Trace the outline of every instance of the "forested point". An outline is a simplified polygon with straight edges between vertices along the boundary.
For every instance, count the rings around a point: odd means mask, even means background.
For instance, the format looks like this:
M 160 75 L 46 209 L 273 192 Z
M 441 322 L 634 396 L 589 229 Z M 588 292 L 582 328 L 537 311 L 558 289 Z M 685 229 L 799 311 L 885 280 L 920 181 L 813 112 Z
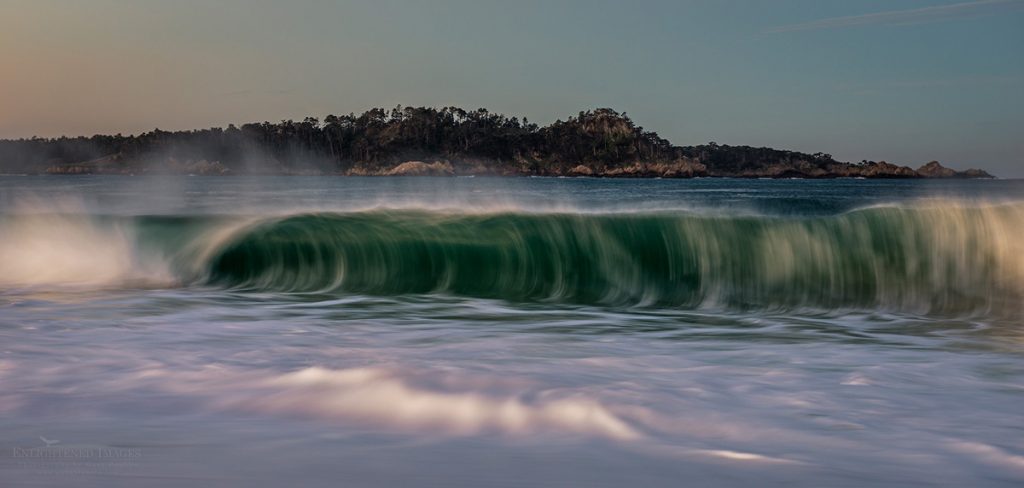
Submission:
M 695 146 L 677 146 L 636 124 L 625 114 L 606 108 L 581 112 L 576 116 L 541 127 L 529 121 L 480 109 L 469 111 L 454 107 L 397 107 L 389 111 L 378 108 L 363 113 L 274 123 L 266 122 L 199 130 L 168 132 L 157 129 L 143 134 L 0 140 L 0 172 L 10 174 L 166 174 L 451 175 L 507 175 L 626 177 L 718 177 L 819 178 L 854 177 L 877 178 L 992 178 L 982 170 L 953 171 L 933 161 L 917 169 L 883 162 L 865 161 L 858 163 L 839 162 L 826 153 L 811 154 L 761 147 L 720 145 L 713 142 Z

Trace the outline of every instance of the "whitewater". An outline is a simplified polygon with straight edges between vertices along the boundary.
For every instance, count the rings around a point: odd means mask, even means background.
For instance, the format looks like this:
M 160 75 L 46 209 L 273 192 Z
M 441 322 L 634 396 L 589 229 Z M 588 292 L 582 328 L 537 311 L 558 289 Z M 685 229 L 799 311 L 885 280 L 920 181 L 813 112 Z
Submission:
M 0 177 L 0 444 L 0 485 L 109 486 L 178 486 L 186 482 L 222 486 L 279 486 L 300 476 L 314 486 L 354 485 L 643 486 L 788 484 L 797 479 L 828 486 L 1016 486 L 1024 481 L 1024 235 L 1024 183 L 1017 181 L 604 180 L 584 178 Z

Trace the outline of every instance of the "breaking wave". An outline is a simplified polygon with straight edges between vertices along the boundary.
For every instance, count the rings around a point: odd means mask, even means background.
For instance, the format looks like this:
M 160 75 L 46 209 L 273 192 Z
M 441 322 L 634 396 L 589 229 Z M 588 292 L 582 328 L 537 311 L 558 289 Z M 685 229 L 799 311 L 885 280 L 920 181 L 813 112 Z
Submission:
M 918 313 L 962 313 L 999 310 L 1019 312 L 1024 294 L 1024 248 L 1019 231 L 1024 228 L 1024 204 L 966 205 L 947 203 L 906 207 L 880 206 L 824 217 L 704 216 L 690 212 L 652 212 L 595 214 L 506 212 L 386 211 L 300 213 L 266 218 L 215 217 L 145 217 L 93 219 L 89 224 L 65 218 L 27 225 L 25 217 L 9 216 L 0 222 L 0 264 L 5 269 L 0 284 L 6 288 L 29 285 L 103 282 L 113 286 L 131 276 L 165 271 L 178 286 L 208 285 L 243 290 L 391 295 L 435 293 L 506 300 L 673 307 L 880 309 Z

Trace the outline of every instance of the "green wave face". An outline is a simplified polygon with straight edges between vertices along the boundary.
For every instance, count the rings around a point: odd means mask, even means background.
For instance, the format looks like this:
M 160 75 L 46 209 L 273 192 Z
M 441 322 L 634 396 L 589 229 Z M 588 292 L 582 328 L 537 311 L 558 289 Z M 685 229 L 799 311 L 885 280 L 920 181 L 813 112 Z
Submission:
M 327 291 L 378 295 L 437 293 L 510 300 L 681 307 L 720 306 L 744 308 L 875 308 L 924 313 L 960 313 L 983 310 L 1020 310 L 1024 271 L 1019 229 L 1024 228 L 1024 206 L 1007 205 L 986 207 L 872 208 L 827 218 L 710 217 L 673 213 L 623 214 L 465 214 L 381 211 L 332 214 L 306 214 L 265 221 L 237 233 L 212 254 L 205 266 L 207 282 L 221 286 L 291 292 Z

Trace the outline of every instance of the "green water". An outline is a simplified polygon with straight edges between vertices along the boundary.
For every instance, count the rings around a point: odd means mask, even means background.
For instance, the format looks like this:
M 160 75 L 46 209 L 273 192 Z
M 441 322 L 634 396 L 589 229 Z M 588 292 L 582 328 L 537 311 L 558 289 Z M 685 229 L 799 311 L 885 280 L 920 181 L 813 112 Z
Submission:
M 0 177 L 0 484 L 7 486 L 283 486 L 300 479 L 308 486 L 681 486 L 811 485 L 816 486 L 1018 486 L 1024 479 L 1024 334 L 1021 324 L 1024 289 L 1024 184 L 1013 181 L 955 182 L 541 179 Z

